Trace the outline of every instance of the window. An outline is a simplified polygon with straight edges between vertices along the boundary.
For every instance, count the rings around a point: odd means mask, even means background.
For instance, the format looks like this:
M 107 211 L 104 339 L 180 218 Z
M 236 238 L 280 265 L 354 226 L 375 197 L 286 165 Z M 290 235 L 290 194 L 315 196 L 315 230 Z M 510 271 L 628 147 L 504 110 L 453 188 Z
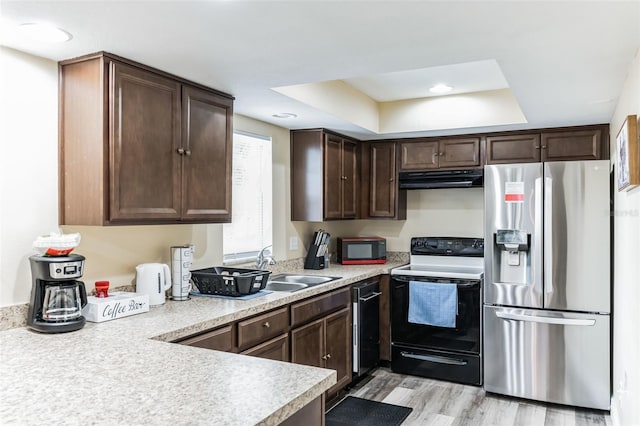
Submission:
M 272 147 L 271 138 L 240 132 L 234 132 L 233 147 L 232 196 L 232 222 L 223 226 L 223 252 L 225 264 L 244 263 L 254 260 L 260 250 L 264 247 L 272 244 Z

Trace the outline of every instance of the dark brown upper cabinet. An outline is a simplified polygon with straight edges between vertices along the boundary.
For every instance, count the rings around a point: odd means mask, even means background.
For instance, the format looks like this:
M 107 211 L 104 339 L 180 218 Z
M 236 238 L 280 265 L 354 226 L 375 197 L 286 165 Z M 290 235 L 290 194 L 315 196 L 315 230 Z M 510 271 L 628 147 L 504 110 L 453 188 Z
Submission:
M 358 169 L 357 165 L 358 157 L 358 143 L 354 140 L 320 129 L 291 131 L 291 221 L 320 221 L 338 219 L 352 219 L 357 217 L 358 209 Z
M 406 190 L 399 190 L 397 178 L 397 142 L 392 141 L 388 142 L 369 142 L 361 144 L 361 218 L 378 219 L 406 219 Z
M 515 135 L 491 136 L 486 136 L 486 160 L 487 164 L 501 164 L 516 163 L 539 162 L 541 158 L 540 141 L 540 134 L 517 134 Z
M 596 160 L 609 158 L 609 138 L 607 125 L 575 127 L 539 130 L 535 133 L 519 133 L 492 135 L 486 136 L 486 164 L 503 164 L 548 161 Z
M 68 225 L 96 225 L 229 222 L 231 218 L 231 175 L 233 98 L 227 95 L 111 54 L 100 53 L 60 63 L 60 223 Z
M 446 168 L 474 168 L 482 166 L 480 137 L 455 137 L 457 138 L 437 139 L 419 139 L 402 141 L 400 144 L 400 171 L 424 170 Z
M 541 133 L 541 141 L 542 161 L 592 160 L 609 159 L 608 133 L 608 129 L 600 128 L 593 129 L 560 131 L 550 131 Z

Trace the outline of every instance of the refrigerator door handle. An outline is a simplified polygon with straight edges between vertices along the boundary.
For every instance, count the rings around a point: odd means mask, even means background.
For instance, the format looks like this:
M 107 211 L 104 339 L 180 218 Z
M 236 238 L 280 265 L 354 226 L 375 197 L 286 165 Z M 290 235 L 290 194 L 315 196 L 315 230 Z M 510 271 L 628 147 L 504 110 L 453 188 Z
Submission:
M 532 275 L 532 282 L 534 289 L 534 293 L 540 297 L 539 307 L 542 307 L 544 302 L 542 298 L 543 286 L 543 178 L 536 178 L 534 190 L 535 191 L 534 202 L 535 209 L 534 218 L 534 249 L 532 253 L 533 258 L 531 263 Z
M 568 325 L 585 326 L 594 326 L 597 320 L 593 319 L 586 319 L 564 318 L 560 318 L 543 316 L 520 314 L 505 312 L 500 312 L 496 312 L 496 316 L 503 319 L 520 321 L 541 323 L 548 324 Z
M 553 237 L 553 180 L 551 177 L 545 177 L 544 188 L 544 227 L 543 231 L 544 235 L 544 276 L 545 294 L 552 295 L 554 290 L 553 275 L 554 268 Z M 545 305 L 546 307 L 549 299 L 545 296 Z

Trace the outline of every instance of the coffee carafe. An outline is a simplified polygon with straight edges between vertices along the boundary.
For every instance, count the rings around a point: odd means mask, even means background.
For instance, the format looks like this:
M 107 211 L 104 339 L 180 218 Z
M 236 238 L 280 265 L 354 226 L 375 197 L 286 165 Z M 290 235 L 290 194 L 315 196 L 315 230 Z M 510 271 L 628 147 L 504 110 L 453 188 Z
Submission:
M 58 256 L 54 257 L 33 255 L 29 258 L 32 275 L 32 288 L 27 320 L 27 326 L 34 330 L 45 333 L 58 333 L 78 330 L 84 326 L 86 320 L 82 315 L 82 309 L 87 303 L 86 289 L 83 282 L 75 280 L 81 277 L 84 267 L 84 257 L 76 254 L 71 254 L 67 256 Z

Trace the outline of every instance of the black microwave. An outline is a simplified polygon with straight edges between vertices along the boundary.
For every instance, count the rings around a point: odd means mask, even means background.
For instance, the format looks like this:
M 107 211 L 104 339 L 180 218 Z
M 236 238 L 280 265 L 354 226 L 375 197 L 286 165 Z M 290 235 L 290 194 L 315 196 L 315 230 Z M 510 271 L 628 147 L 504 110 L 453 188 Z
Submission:
M 386 239 L 374 237 L 354 237 L 350 238 L 338 238 L 337 247 L 337 258 L 338 262 L 344 265 L 382 264 L 386 263 Z

